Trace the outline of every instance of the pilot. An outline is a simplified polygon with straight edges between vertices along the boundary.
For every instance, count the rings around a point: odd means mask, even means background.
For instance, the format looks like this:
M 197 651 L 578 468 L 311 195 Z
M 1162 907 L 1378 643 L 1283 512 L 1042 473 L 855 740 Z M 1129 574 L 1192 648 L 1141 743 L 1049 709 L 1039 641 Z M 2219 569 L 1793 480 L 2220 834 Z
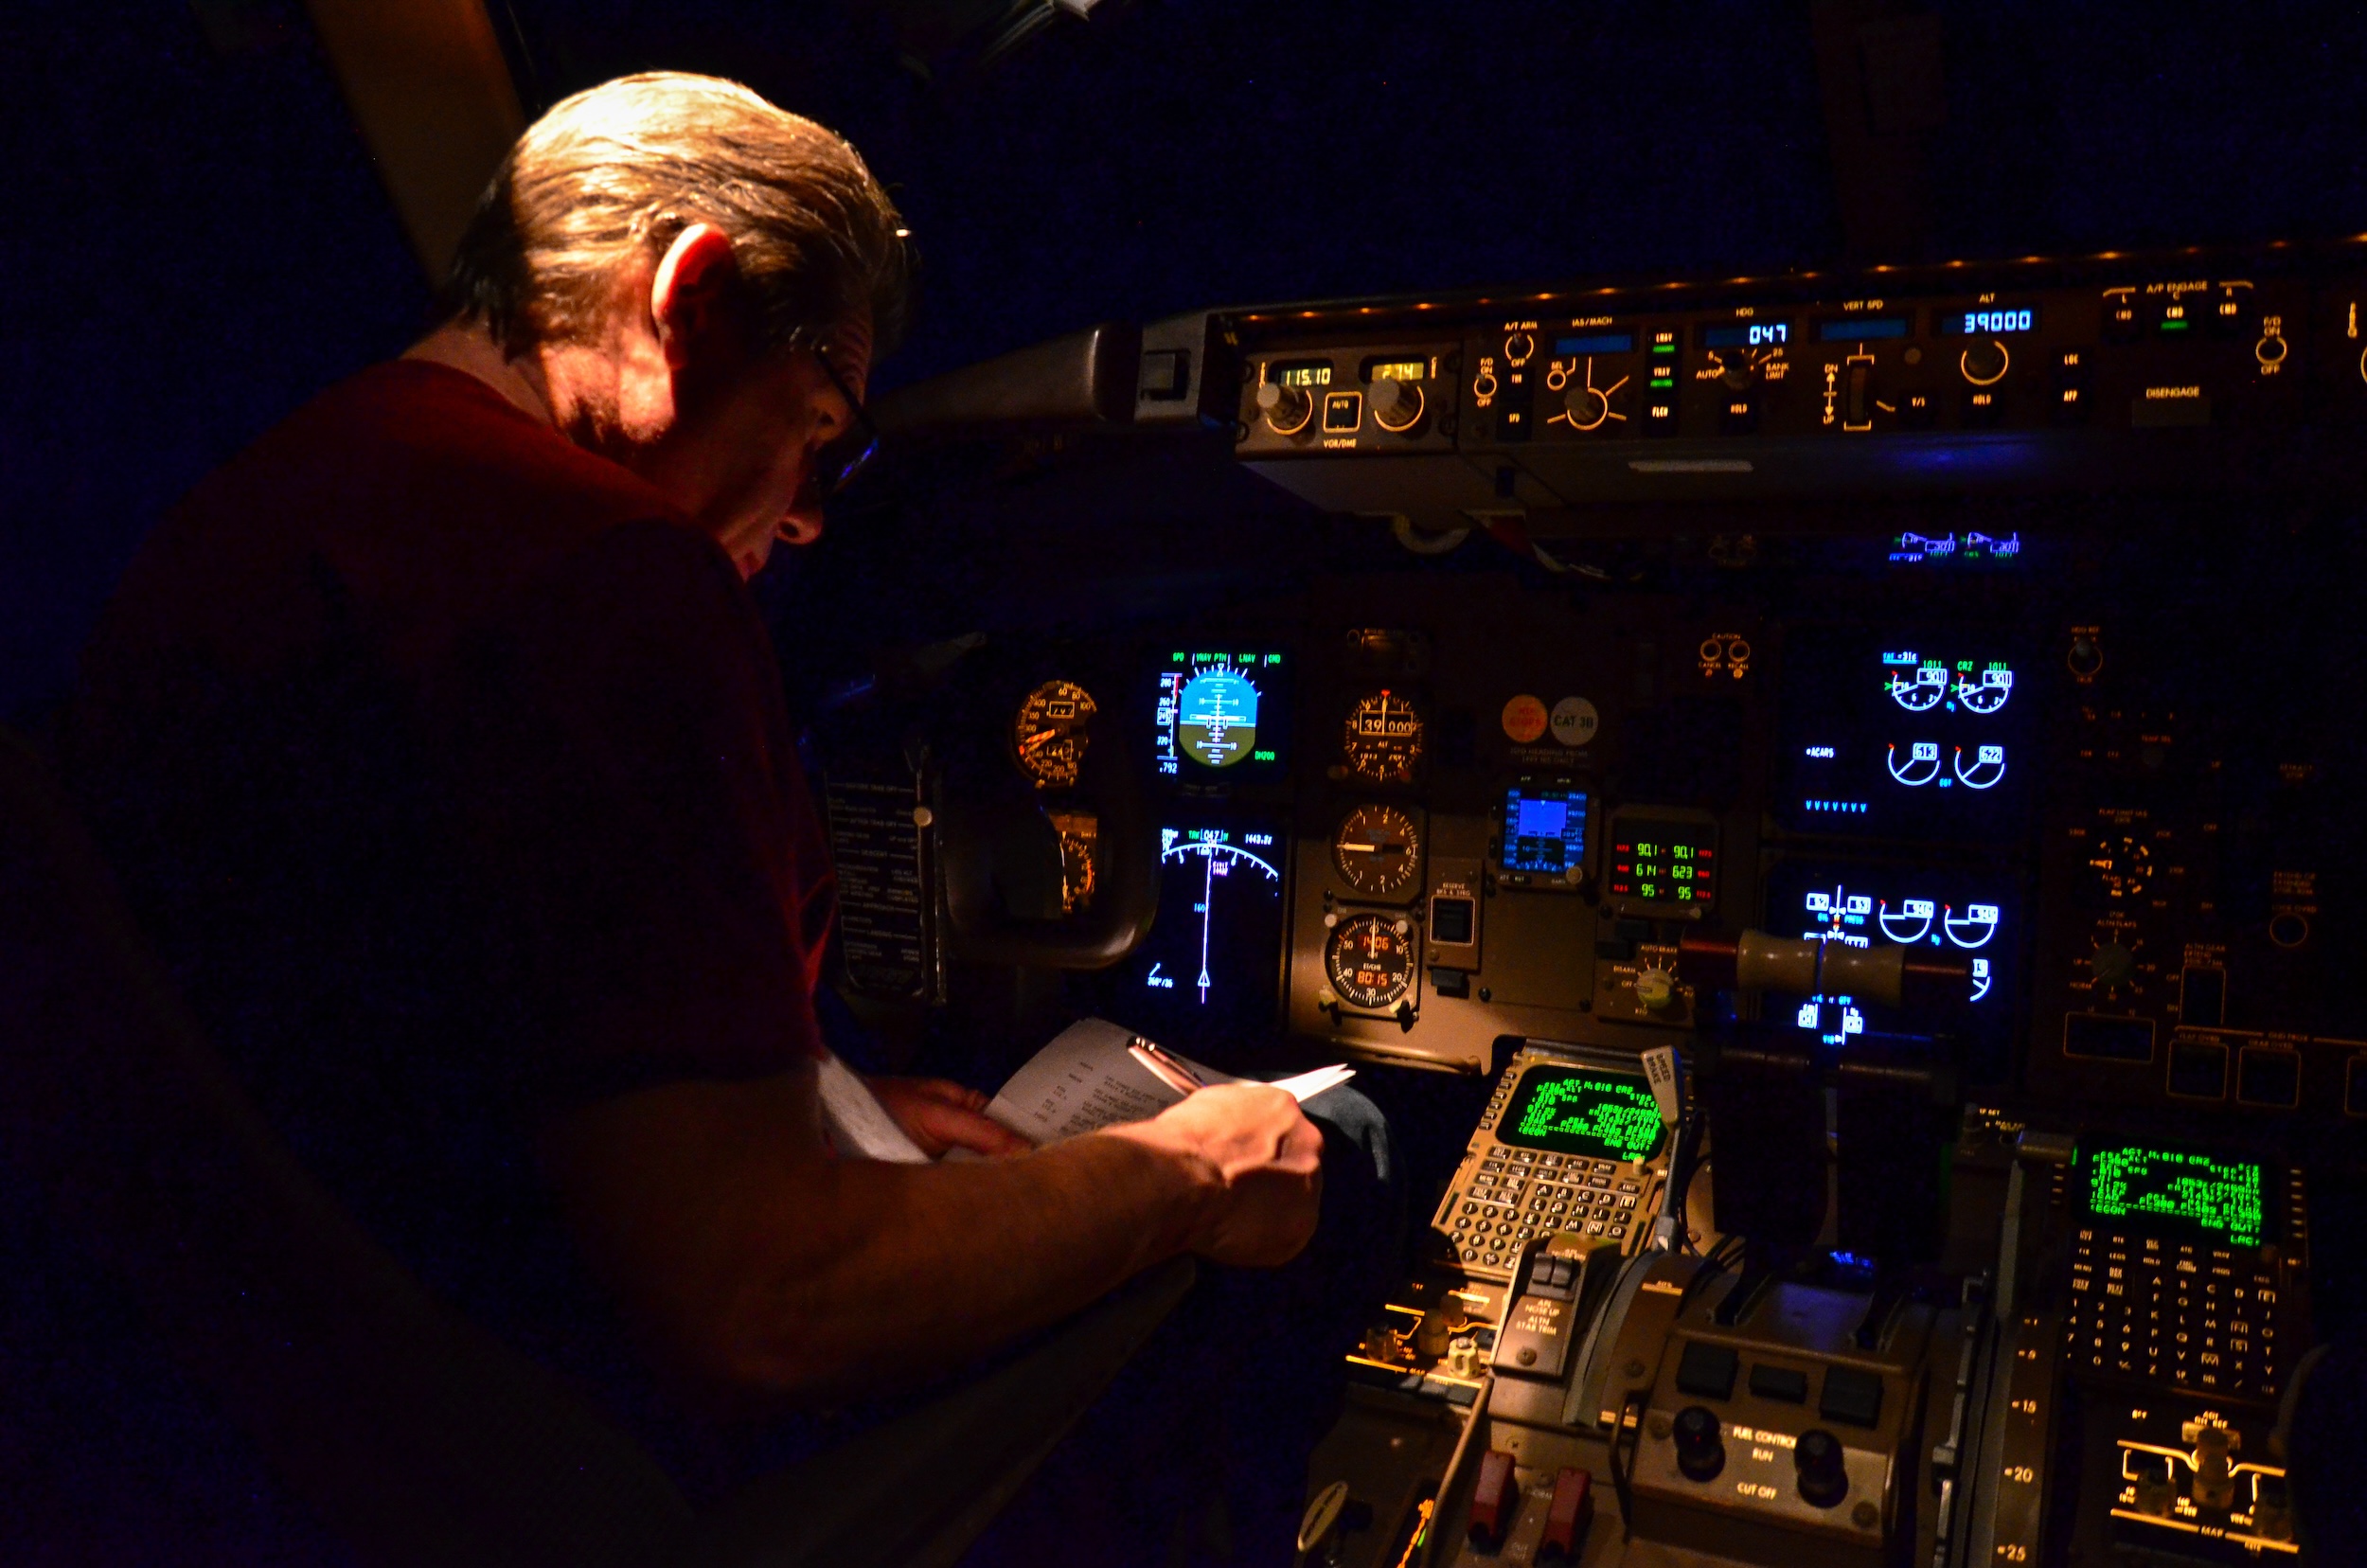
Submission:
M 1317 1223 L 1325 1136 L 1278 1088 L 1217 1086 L 1141 1123 L 1037 1149 L 982 1114 L 984 1096 L 948 1081 L 875 1080 L 877 1098 L 922 1149 L 991 1157 L 906 1166 L 834 1155 L 818 1112 L 816 987 L 831 913 L 832 881 L 769 643 L 745 583 L 777 545 L 816 540 L 826 498 L 865 449 L 865 378 L 904 321 L 908 260 L 896 209 L 848 144 L 735 83 L 673 74 L 629 77 L 566 99 L 529 129 L 500 167 L 458 246 L 438 327 L 405 353 L 328 390 L 198 486 L 142 547 L 91 646 L 62 746 L 69 781 L 196 1011 L 296 1152 L 431 1284 L 517 1342 L 599 1386 L 693 1487 L 734 1479 L 751 1433 L 787 1411 L 945 1374 L 1053 1324 L 1171 1255 L 1277 1267 L 1305 1249 Z

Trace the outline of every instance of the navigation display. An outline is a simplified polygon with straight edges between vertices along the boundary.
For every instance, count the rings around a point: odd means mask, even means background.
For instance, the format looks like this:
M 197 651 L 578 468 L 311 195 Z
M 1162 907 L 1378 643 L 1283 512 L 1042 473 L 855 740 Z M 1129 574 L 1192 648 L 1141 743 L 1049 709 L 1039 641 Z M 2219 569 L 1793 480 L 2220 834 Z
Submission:
M 1524 782 L 1508 787 L 1505 794 L 1500 866 L 1503 871 L 1575 882 L 1582 876 L 1586 861 L 1589 797 L 1585 792 L 1565 784 L 1544 785 Z
M 2036 769 L 2030 720 L 2039 704 L 2028 686 L 2034 664 L 2005 638 L 1990 633 L 1927 631 L 1873 638 L 1798 638 L 1788 652 L 1780 741 L 1786 759 L 1789 825 L 1805 831 L 1859 836 L 1999 842 L 2019 839 Z
M 1647 1161 L 1660 1150 L 1666 1134 L 1654 1096 L 1642 1078 L 1568 1068 L 1538 1066 L 1524 1073 L 1494 1132 L 1500 1143 L 1554 1153 L 1627 1162 Z
M 1159 829 L 1161 849 L 1158 914 L 1150 934 L 1101 987 L 1101 1006 L 1107 1014 L 1166 1042 L 1184 1045 L 1234 1043 L 1270 1030 L 1276 1007 L 1286 856 L 1286 835 L 1270 828 L 1237 822 L 1176 822 Z
M 1160 775 L 1181 778 L 1264 775 L 1279 772 L 1285 761 L 1282 736 L 1287 702 L 1284 686 L 1287 656 L 1279 651 L 1172 650 L 1163 661 L 1156 679 L 1155 752 Z
M 2255 1248 L 2266 1238 L 2268 1181 L 2261 1164 L 2140 1145 L 2115 1145 L 2086 1151 L 2085 1212 L 2093 1219 L 2127 1223 L 2155 1234 L 2184 1237 L 2228 1247 Z

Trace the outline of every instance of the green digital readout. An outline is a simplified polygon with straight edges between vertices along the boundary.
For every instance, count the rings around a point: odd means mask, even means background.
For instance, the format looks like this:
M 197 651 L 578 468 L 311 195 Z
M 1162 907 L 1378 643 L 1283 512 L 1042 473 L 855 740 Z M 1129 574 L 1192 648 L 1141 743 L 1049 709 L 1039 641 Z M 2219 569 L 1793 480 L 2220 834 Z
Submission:
M 1534 1067 L 1524 1074 L 1494 1133 L 1501 1143 L 1556 1153 L 1629 1162 L 1646 1161 L 1659 1151 L 1665 1136 L 1656 1099 L 1643 1079 L 1555 1067 Z
M 2263 1167 L 2257 1163 L 2214 1159 L 2207 1155 L 2130 1145 L 2099 1149 L 2089 1155 L 2087 1211 L 2093 1219 L 2136 1221 L 2150 1229 L 2188 1235 L 2232 1246 L 2251 1248 L 2261 1244 L 2266 1224 L 2266 1184 Z

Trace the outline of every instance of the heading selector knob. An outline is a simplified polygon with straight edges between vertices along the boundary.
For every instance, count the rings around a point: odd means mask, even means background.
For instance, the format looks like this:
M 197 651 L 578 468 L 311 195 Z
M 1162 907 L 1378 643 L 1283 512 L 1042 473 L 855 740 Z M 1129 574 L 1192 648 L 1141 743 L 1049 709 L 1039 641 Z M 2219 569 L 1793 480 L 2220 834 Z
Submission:
M 1426 403 L 1422 390 L 1417 383 L 1391 379 L 1377 379 L 1370 383 L 1367 400 L 1377 424 L 1390 433 L 1404 433 L 1412 430 L 1421 418 Z
M 1293 435 L 1306 427 L 1313 416 L 1312 398 L 1302 388 L 1287 386 L 1275 382 L 1267 382 L 1259 386 L 1255 395 L 1255 401 L 1269 426 L 1280 435 Z

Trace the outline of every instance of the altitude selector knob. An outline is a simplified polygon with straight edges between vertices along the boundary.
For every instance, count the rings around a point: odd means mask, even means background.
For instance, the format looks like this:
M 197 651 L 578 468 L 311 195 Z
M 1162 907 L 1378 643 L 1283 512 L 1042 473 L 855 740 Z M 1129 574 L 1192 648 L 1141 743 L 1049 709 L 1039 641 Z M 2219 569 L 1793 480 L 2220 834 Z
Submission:
M 1275 382 L 1267 382 L 1259 386 L 1255 395 L 1255 401 L 1266 421 L 1277 434 L 1291 435 L 1305 428 L 1311 418 L 1313 406 L 1311 397 L 1302 388 L 1287 386 Z
M 1682 1408 L 1674 1418 L 1672 1432 L 1679 1468 L 1689 1478 L 1700 1483 L 1712 1480 L 1721 1471 L 1725 1459 L 1720 1423 L 1715 1413 L 1705 1407 L 1697 1405 Z
M 1965 348 L 1960 358 L 1960 368 L 1967 381 L 1975 385 L 1984 386 L 1994 384 L 2004 376 L 2010 362 L 2009 352 L 2002 342 L 1993 338 L 1979 340 Z
M 1591 386 L 1572 385 L 1564 396 L 1565 409 L 1572 426 L 1582 431 L 1596 429 L 1607 419 L 1610 412 L 1609 401 L 1603 392 Z
M 1841 1441 L 1830 1433 L 1814 1428 L 1801 1435 L 1794 1448 L 1798 1491 L 1804 1500 L 1820 1508 L 1831 1508 L 1845 1497 L 1849 1485 L 1845 1468 L 1845 1452 Z

